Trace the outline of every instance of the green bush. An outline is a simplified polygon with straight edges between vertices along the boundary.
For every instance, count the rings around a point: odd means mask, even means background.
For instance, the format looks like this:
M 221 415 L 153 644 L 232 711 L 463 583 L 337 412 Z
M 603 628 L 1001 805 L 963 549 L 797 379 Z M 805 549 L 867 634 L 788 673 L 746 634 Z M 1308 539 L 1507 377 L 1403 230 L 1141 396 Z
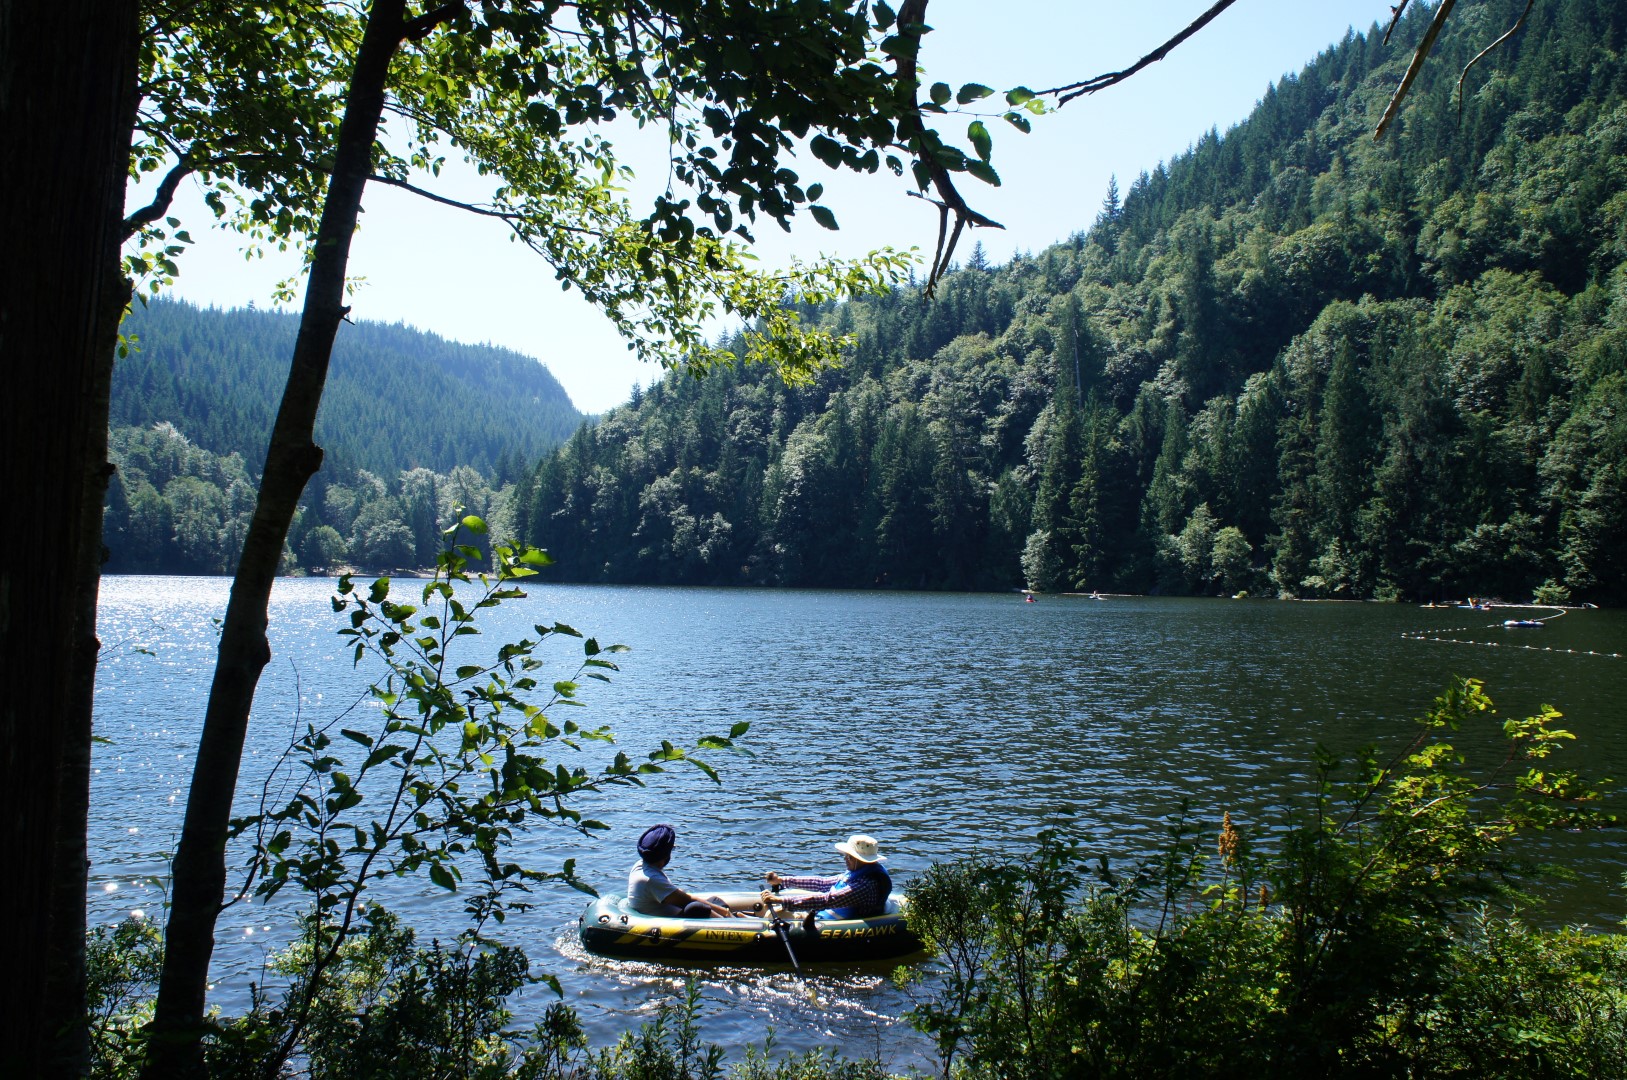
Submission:
M 1211 855 L 1202 850 L 1184 809 L 1171 823 L 1164 851 L 1129 875 L 1119 876 L 1102 860 L 1091 866 L 1077 842 L 1047 831 L 1028 860 L 937 865 L 910 887 L 912 925 L 938 952 L 942 980 L 914 1006 L 909 1018 L 937 1041 L 945 1075 L 994 1078 L 1216 1076 L 1627 1077 L 1627 946 L 1619 936 L 1535 930 L 1515 914 L 1531 869 L 1509 856 L 1510 841 L 1526 830 L 1609 825 L 1596 789 L 1570 773 L 1550 771 L 1543 760 L 1563 738 L 1554 710 L 1501 724 L 1506 756 L 1484 772 L 1470 769 L 1441 735 L 1493 714 L 1480 683 L 1457 681 L 1435 702 L 1416 741 L 1387 763 L 1364 751 L 1349 781 L 1347 765 L 1320 753 L 1313 790 L 1286 818 L 1255 829 L 1256 844 L 1226 815 Z
M 134 1077 L 139 1069 L 140 1030 L 152 1018 L 153 1000 L 162 966 L 162 931 L 150 919 L 130 917 L 113 927 L 95 927 L 86 934 L 87 999 L 93 1075 L 110 1078 Z
M 256 986 L 252 1008 L 241 1017 L 211 1019 L 215 1028 L 205 1047 L 208 1074 L 220 1078 L 300 1076 L 320 1080 L 780 1080 L 887 1080 L 879 1059 L 849 1060 L 825 1050 L 776 1055 L 771 1031 L 763 1048 L 747 1046 L 743 1059 L 725 1069 L 723 1047 L 704 1041 L 699 1027 L 700 997 L 697 983 L 688 983 L 682 996 L 662 1003 L 655 1018 L 605 1048 L 591 1050 L 576 1011 L 556 1001 L 529 1030 L 513 1027 L 508 997 L 533 981 L 525 953 L 466 932 L 449 948 L 436 941 L 424 949 L 396 916 L 373 904 L 366 910 L 363 931 L 348 936 L 332 959 L 321 966 L 313 995 L 310 980 L 333 929 L 312 915 L 303 921 L 301 938 L 273 958 L 270 969 L 288 980 L 276 1001 Z M 141 1026 L 149 1018 L 162 956 L 162 936 L 152 923 L 131 919 L 111 931 L 101 927 L 88 936 L 95 1077 L 119 1080 L 137 1075 L 141 1066 Z

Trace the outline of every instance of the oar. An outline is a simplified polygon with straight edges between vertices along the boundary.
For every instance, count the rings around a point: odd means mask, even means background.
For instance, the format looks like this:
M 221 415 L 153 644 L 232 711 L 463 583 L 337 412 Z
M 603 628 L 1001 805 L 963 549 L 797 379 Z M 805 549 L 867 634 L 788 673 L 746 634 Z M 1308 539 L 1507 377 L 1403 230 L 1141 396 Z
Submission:
M 771 925 L 782 942 L 798 978 L 802 978 L 802 973 L 789 936 L 789 924 L 783 916 L 783 912 L 777 913 L 773 905 L 769 903 L 768 908 Z
M 783 907 L 777 913 L 773 901 L 765 902 L 771 925 L 784 946 L 795 973 L 810 1002 L 817 1006 L 821 1004 L 814 989 L 804 977 L 790 940 L 790 925 L 783 915 Z M 771 890 L 775 893 L 780 892 L 781 885 L 774 885 Z

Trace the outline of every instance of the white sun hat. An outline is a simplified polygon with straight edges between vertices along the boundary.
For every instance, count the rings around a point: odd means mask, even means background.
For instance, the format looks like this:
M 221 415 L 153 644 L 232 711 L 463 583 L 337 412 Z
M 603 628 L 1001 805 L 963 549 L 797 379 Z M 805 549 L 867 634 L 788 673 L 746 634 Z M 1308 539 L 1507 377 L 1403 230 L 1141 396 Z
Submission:
M 885 857 L 880 855 L 878 841 L 873 837 L 862 834 L 854 834 L 844 843 L 836 843 L 834 846 L 837 851 L 867 863 L 886 862 Z

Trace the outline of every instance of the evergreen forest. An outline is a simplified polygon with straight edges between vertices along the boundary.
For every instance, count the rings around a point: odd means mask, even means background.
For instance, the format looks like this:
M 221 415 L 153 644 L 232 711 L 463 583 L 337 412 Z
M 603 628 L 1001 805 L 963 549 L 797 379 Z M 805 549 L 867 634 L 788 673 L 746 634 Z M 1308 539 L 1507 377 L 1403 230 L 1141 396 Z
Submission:
M 325 455 L 284 553 L 284 570 L 362 566 L 381 569 L 431 566 L 441 545 L 440 530 L 459 508 L 506 523 L 504 492 L 538 455 L 563 441 L 584 419 L 546 368 L 530 357 L 492 346 L 459 344 L 407 327 L 362 322 L 343 326 L 334 352 L 330 382 L 316 426 Z M 129 352 L 115 364 L 109 453 L 117 468 L 110 485 L 104 528 L 109 572 L 231 573 L 253 510 L 257 475 L 298 326 L 296 315 L 247 309 L 225 311 L 160 299 L 133 307 L 122 328 Z
M 1267 90 L 1247 120 L 1107 192 L 1093 221 L 1054 247 L 993 266 L 977 246 L 929 299 L 919 288 L 800 313 L 852 337 L 845 365 L 795 387 L 758 368 L 723 369 L 700 381 L 674 374 L 573 436 L 520 480 L 511 512 L 520 535 L 551 550 L 563 578 L 578 581 L 974 589 L 1009 588 L 1435 600 L 1469 595 L 1621 603 L 1627 584 L 1627 181 L 1627 8 L 1615 0 L 1556 0 L 1536 5 L 1515 35 L 1457 80 L 1476 52 L 1518 20 L 1524 0 L 1490 0 L 1459 11 L 1386 137 L 1372 133 L 1432 12 L 1414 6 L 1386 48 L 1379 28 L 1351 34 Z M 1088 200 L 1060 178 L 1043 196 L 1061 206 Z

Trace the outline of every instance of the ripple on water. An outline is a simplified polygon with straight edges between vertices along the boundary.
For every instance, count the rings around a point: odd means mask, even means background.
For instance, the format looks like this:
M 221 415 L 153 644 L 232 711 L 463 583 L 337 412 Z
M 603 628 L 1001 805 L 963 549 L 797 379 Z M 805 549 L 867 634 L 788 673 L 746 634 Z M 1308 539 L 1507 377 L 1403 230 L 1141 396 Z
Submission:
M 671 821 L 680 832 L 672 873 L 680 886 L 749 888 L 767 868 L 836 873 L 832 842 L 858 830 L 878 835 L 900 883 L 945 857 L 1025 854 L 1041 827 L 1064 827 L 1118 863 L 1147 852 L 1183 796 L 1193 799 L 1195 820 L 1213 822 L 1224 809 L 1253 822 L 1303 784 L 1318 741 L 1347 751 L 1369 741 L 1398 746 L 1417 715 L 1454 672 L 1484 677 L 1504 716 L 1553 701 L 1582 742 L 1576 760 L 1597 774 L 1627 776 L 1620 701 L 1627 690 L 1627 661 L 1404 640 L 1403 632 L 1448 628 L 1464 613 L 1386 606 L 1115 598 L 1054 598 L 1029 606 L 1013 596 L 540 586 L 528 600 L 500 609 L 479 641 L 494 644 L 556 618 L 606 641 L 632 645 L 613 686 L 589 686 L 579 718 L 610 725 L 629 754 L 751 722 L 746 756 L 713 755 L 723 787 L 686 768 L 582 806 L 612 827 L 593 841 L 544 827 L 520 838 L 516 857 L 546 869 L 573 857 L 584 879 L 618 891 L 633 860 L 633 840 L 651 821 Z M 161 879 L 179 825 L 227 584 L 223 578 L 104 578 L 99 630 L 106 647 L 98 679 L 97 732 L 113 741 L 95 748 L 90 912 L 97 922 L 161 908 Z M 500 931 L 559 979 L 597 1041 L 609 1040 L 696 974 L 701 979 L 708 1036 L 729 1046 L 760 1038 L 767 1021 L 790 1050 L 835 1042 L 862 1053 L 880 1036 L 895 1063 L 924 1060 L 925 1044 L 895 1023 L 909 1002 L 880 972 L 818 973 L 811 980 L 824 1006 L 810 1007 L 789 972 L 642 969 L 586 956 L 574 940 L 581 894 L 550 885 Z M 272 597 L 272 657 L 256 699 L 238 801 L 247 807 L 298 723 L 328 720 L 356 702 L 367 682 L 338 644 L 329 580 L 279 580 Z M 240 1009 L 269 952 L 293 933 L 296 898 L 286 896 L 273 908 L 233 908 L 222 922 L 213 1000 Z M 1581 882 L 1555 904 L 1556 917 L 1604 924 L 1620 917 L 1621 852 L 1589 836 L 1559 845 L 1583 869 Z M 393 882 L 379 894 L 426 938 L 453 936 L 462 922 L 461 900 L 421 882 Z M 1557 646 L 1627 653 L 1627 618 L 1616 612 L 1572 612 L 1544 633 Z M 533 988 L 523 1000 L 545 1005 L 551 994 Z

